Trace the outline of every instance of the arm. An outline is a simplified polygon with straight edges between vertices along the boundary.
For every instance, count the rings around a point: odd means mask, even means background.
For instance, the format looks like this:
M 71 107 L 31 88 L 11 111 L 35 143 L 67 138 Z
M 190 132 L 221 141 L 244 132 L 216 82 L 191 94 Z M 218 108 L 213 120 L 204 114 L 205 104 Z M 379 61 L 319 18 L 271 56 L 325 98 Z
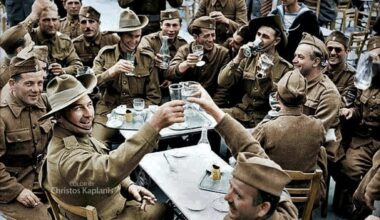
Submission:
M 77 70 L 78 69 L 83 66 L 83 65 L 80 59 L 75 50 L 73 43 L 69 40 L 69 44 L 66 46 L 69 48 L 69 52 L 68 55 L 65 60 L 65 66 L 63 69 L 66 74 L 75 75 Z
M 235 59 L 233 59 L 221 70 L 218 76 L 218 84 L 223 87 L 230 88 L 234 85 L 238 83 L 242 78 L 243 72 L 243 68 L 245 65 L 246 60 L 243 60 L 240 64 L 240 61 L 238 62 L 235 61 Z
M 239 27 L 243 25 L 248 23 L 247 18 L 247 7 L 245 1 L 246 0 L 239 0 L 236 7 L 236 16 L 234 20 L 233 19 L 229 19 L 228 28 L 231 33 L 235 32 Z
M 333 124 L 337 119 L 338 115 L 341 101 L 340 102 L 340 97 L 337 91 L 332 89 L 328 89 L 323 92 L 320 97 L 320 101 L 319 105 L 318 105 L 314 115 L 315 117 L 321 120 L 324 126 L 325 130 L 328 130 L 332 126 L 336 126 Z
M 199 4 L 198 9 L 195 14 L 193 20 L 202 16 L 208 16 L 207 11 L 206 3 L 207 1 L 205 0 L 201 0 Z
M 197 57 L 196 56 L 194 57 L 196 58 L 190 57 L 192 61 L 194 58 L 195 63 L 191 65 L 189 61 L 188 63 L 189 51 L 189 45 L 185 45 L 181 47 L 180 48 L 174 57 L 171 61 L 168 69 L 166 72 L 165 78 L 171 80 L 176 80 L 181 79 L 184 74 L 188 71 L 190 71 L 197 61 Z

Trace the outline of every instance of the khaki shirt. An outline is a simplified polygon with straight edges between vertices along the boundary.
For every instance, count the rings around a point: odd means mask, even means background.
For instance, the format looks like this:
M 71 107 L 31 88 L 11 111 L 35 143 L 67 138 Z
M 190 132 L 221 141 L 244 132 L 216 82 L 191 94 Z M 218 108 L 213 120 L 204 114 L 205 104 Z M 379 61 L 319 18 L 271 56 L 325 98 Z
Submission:
M 185 73 L 180 73 L 178 68 L 180 64 L 186 60 L 189 53 L 192 53 L 191 47 L 192 43 L 191 44 L 182 46 L 178 51 L 175 56 L 170 63 L 167 73 L 166 77 L 170 80 L 177 81 L 196 81 L 200 83 L 207 91 L 213 99 L 217 105 L 221 106 L 225 104 L 226 100 L 225 98 L 227 95 L 227 89 L 223 88 L 217 84 L 217 79 L 220 71 L 222 67 L 226 65 L 229 61 L 228 50 L 222 46 L 215 44 L 212 50 L 204 54 L 203 59 L 206 63 L 204 66 L 200 67 L 189 68 Z
M 120 74 L 114 77 L 110 77 L 108 70 L 110 68 L 120 59 L 122 59 L 118 44 L 110 46 L 105 46 L 100 50 L 98 55 L 95 59 L 93 69 L 97 77 L 99 87 L 104 90 L 102 96 L 97 104 L 95 121 L 104 125 L 106 124 L 107 119 L 106 115 L 114 108 L 121 104 L 125 104 L 129 107 L 132 107 L 133 98 L 141 98 L 145 99 L 145 105 L 159 104 L 161 99 L 161 95 L 160 91 L 157 71 L 154 67 L 154 61 L 150 54 L 147 54 L 142 51 L 137 51 L 135 55 L 135 65 L 134 76 L 127 76 L 124 74 Z
M 354 85 L 354 77 L 356 73 L 356 72 L 355 68 L 348 64 L 346 64 L 342 68 L 334 70 L 328 70 L 328 68 L 325 69 L 325 73 L 331 80 L 336 86 L 341 96 L 342 102 L 342 107 L 351 107 L 357 93 L 357 89 Z M 344 100 L 352 100 L 352 103 L 348 103 Z M 349 106 L 346 105 L 349 104 Z
M 235 85 L 242 83 L 244 92 L 245 92 L 241 101 L 236 107 L 228 110 L 228 113 L 232 114 L 233 117 L 243 122 L 247 122 L 247 126 L 253 127 L 259 123 L 267 114 L 270 109 L 269 102 L 269 93 L 277 91 L 276 84 L 286 72 L 292 70 L 292 65 L 276 53 L 274 57 L 274 65 L 272 69 L 272 79 L 268 78 L 264 78 L 260 79 L 256 77 L 258 58 L 259 60 L 259 55 L 243 59 L 239 65 L 235 65 L 232 61 L 224 68 L 221 71 L 218 78 L 218 84 L 224 87 L 230 88 Z
M 235 158 L 239 152 L 248 152 L 255 153 L 258 157 L 265 158 L 269 159 L 264 150 L 257 141 L 241 124 L 234 120 L 227 113 L 220 123 L 216 125 L 215 129 L 221 136 L 225 140 L 227 145 L 231 151 Z M 279 203 L 275 211 L 272 216 L 268 219 L 272 220 L 287 219 L 298 219 L 298 210 L 292 202 L 288 194 L 283 192 L 280 198 Z M 229 216 L 227 216 L 223 219 L 230 220 Z
M 37 178 L 41 160 L 46 151 L 47 144 L 51 136 L 52 126 L 50 120 L 38 121 L 39 118 L 47 112 L 47 100 L 46 96 L 40 97 L 36 105 L 32 106 L 27 106 L 20 100 L 11 94 L 8 87 L 5 87 L 2 92 L 0 106 L 0 163 L 5 165 L 5 169 L 0 169 L 0 203 L 8 203 L 15 199 L 24 188 L 32 190 L 34 182 L 37 182 Z
M 82 137 L 76 136 L 68 130 L 62 128 L 58 125 L 55 125 L 53 138 L 51 140 L 48 147 L 47 159 L 43 167 L 40 181 L 45 189 L 55 194 L 64 202 L 74 205 L 84 206 L 90 205 L 95 207 L 100 219 L 113 219 L 125 208 L 126 200 L 120 193 L 121 188 L 127 189 L 132 183 L 128 176 L 135 168 L 146 153 L 150 153 L 157 145 L 159 134 L 147 123 L 140 129 L 138 133 L 119 146 L 115 151 L 109 152 L 105 145 L 91 136 L 86 135 Z
M 73 39 L 81 35 L 82 33 L 80 26 L 79 17 L 76 19 L 72 18 L 72 17 L 68 15 L 64 18 L 60 19 L 60 32 L 67 35 L 72 39 Z
M 10 59 L 7 57 L 5 56 L 0 59 L 0 90 L 7 84 L 10 78 L 10 73 L 7 71 L 10 64 Z
M 101 48 L 105 47 L 103 46 L 108 46 L 116 44 L 119 42 L 120 38 L 115 34 L 110 33 L 106 32 L 100 32 L 95 38 L 94 40 L 90 41 L 89 41 L 82 35 L 81 35 L 74 39 L 72 41 L 74 45 L 76 52 L 81 60 L 84 66 L 88 66 L 91 67 L 93 66 L 93 62 L 95 58 L 98 54 Z
M 229 24 L 225 24 L 217 23 L 216 28 L 216 42 L 220 44 L 224 43 L 227 39 L 227 38 L 232 36 L 235 31 L 241 26 L 248 23 L 247 18 L 247 9 L 246 5 L 245 0 L 202 0 L 196 13 L 194 19 L 202 16 L 209 16 L 210 12 L 217 11 L 222 12 L 225 17 L 229 19 Z

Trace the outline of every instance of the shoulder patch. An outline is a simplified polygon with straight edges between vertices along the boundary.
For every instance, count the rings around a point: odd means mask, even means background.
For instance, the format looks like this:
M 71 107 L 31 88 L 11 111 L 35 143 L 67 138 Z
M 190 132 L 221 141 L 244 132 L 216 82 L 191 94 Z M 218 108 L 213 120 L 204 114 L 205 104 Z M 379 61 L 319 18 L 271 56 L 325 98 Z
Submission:
M 70 135 L 72 136 L 69 136 L 65 138 L 63 138 L 63 140 L 65 148 L 70 149 L 76 147 L 78 144 L 78 142 L 74 135 Z

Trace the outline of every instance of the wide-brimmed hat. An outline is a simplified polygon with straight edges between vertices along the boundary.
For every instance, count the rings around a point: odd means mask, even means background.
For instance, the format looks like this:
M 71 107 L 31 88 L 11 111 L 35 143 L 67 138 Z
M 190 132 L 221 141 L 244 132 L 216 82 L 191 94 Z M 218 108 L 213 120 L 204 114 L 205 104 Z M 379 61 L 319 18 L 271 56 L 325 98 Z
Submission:
M 259 17 L 254 19 L 249 22 L 249 29 L 252 35 L 255 36 L 258 30 L 261 26 L 265 26 L 278 29 L 280 31 L 280 35 L 281 41 L 277 46 L 278 49 L 283 49 L 286 47 L 287 43 L 287 33 L 281 20 L 280 16 L 276 15 L 270 15 L 272 16 Z
M 95 76 L 91 74 L 84 74 L 75 78 L 74 76 L 66 74 L 62 74 L 64 75 L 57 76 L 48 83 L 46 91 L 47 91 L 48 101 L 52 109 L 46 114 L 42 116 L 39 120 L 41 120 L 51 116 L 55 113 L 67 107 L 84 96 L 92 92 L 93 88 L 97 85 L 97 80 Z
M 121 12 L 119 22 L 119 28 L 115 30 L 111 30 L 111 32 L 121 33 L 125 32 L 129 32 L 141 29 L 145 27 L 148 24 L 149 20 L 147 16 L 143 16 L 141 15 L 137 16 L 133 11 L 128 8 L 127 9 Z

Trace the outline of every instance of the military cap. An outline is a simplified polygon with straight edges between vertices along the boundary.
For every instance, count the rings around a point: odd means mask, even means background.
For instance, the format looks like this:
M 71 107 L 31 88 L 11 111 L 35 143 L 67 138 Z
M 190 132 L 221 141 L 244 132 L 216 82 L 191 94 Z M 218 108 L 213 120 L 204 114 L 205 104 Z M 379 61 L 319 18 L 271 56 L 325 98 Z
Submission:
M 26 47 L 20 51 L 17 55 L 17 57 L 18 57 L 25 60 L 32 56 L 33 56 L 39 60 L 45 62 L 47 62 L 48 58 L 48 47 L 45 45 L 32 45 L 27 47 Z
M 98 21 L 100 20 L 100 17 L 101 15 L 97 10 L 90 6 L 82 6 L 80 10 L 79 15 L 86 18 L 91 19 Z
M 215 30 L 216 26 L 216 24 L 215 19 L 212 18 L 208 16 L 202 16 L 198 18 L 197 18 L 190 24 L 188 30 L 189 28 L 189 33 L 192 34 L 193 28 L 197 27 L 200 28 L 211 29 Z
M 368 41 L 367 50 L 370 51 L 377 48 L 380 48 L 380 36 L 372 36 Z
M 324 59 L 327 59 L 328 57 L 328 52 L 326 46 L 321 40 L 314 36 L 308 33 L 304 32 L 303 31 L 303 36 L 299 44 L 299 45 L 303 44 L 307 44 L 315 47 L 320 50 Z
M 280 80 L 277 84 L 278 94 L 278 95 L 283 103 L 287 106 L 297 106 L 305 103 L 306 101 L 307 84 L 306 80 L 302 75 L 298 69 L 296 69 L 286 73 Z
M 344 33 L 343 33 L 339 31 L 333 31 L 327 38 L 325 42 L 326 44 L 326 46 L 329 41 L 335 41 L 341 44 L 345 47 L 346 50 L 348 47 L 349 40 L 348 37 L 345 36 Z
M 25 60 L 16 56 L 17 57 L 12 58 L 10 64 L 9 69 L 10 77 L 11 77 L 24 73 L 37 72 L 41 70 L 42 70 L 38 62 L 38 60 L 36 57 L 32 56 Z
M 162 10 L 160 13 L 160 21 L 175 19 L 180 19 L 180 17 L 179 13 L 177 9 L 168 9 L 166 10 Z
M 4 50 L 4 51 L 8 53 L 12 51 L 16 43 L 25 36 L 28 32 L 26 28 L 20 24 L 17 25 L 12 27 L 5 31 L 0 37 L 0 48 L 1 46 Z
M 268 193 L 272 195 L 280 197 L 281 194 L 284 188 L 291 180 L 289 176 L 283 171 L 281 167 L 272 160 L 259 157 L 256 154 L 248 152 L 242 152 L 238 154 L 237 161 L 236 165 L 232 173 L 233 177 L 255 188 Z

